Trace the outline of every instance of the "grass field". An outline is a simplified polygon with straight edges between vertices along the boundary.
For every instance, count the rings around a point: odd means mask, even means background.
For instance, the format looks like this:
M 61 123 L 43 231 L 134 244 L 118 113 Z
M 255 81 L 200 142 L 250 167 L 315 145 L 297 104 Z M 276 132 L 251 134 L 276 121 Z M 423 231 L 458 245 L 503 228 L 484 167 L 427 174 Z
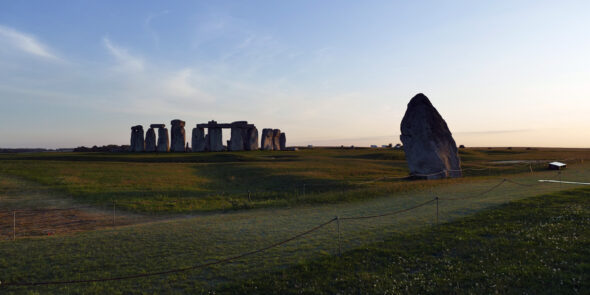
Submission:
M 590 290 L 590 189 L 579 189 L 516 201 L 439 226 L 425 228 L 409 233 L 392 234 L 386 241 L 367 245 L 338 256 L 325 257 L 316 261 L 304 263 L 273 273 L 267 273 L 255 279 L 249 279 L 220 288 L 220 293 L 246 294 L 391 294 L 410 293 L 414 294 L 435 293 L 455 294 L 460 293 L 488 294 L 492 293 L 533 294 L 587 294 Z
M 590 164 L 583 161 L 588 155 L 588 150 L 463 149 L 464 167 L 482 168 L 461 179 L 430 181 L 412 181 L 383 178 L 408 175 L 405 163 L 397 150 L 359 150 L 317 149 L 282 153 L 271 152 L 167 155 L 95 154 L 41 154 L 0 156 L 0 211 L 18 208 L 60 208 L 76 205 L 90 205 L 92 209 L 82 209 L 84 214 L 108 215 L 113 199 L 130 202 L 117 217 L 123 221 L 115 227 L 100 224 L 71 232 L 65 230 L 49 236 L 26 237 L 17 235 L 16 241 L 10 241 L 11 211 L 0 218 L 6 234 L 0 244 L 0 278 L 7 293 L 192 293 L 208 292 L 224 285 L 251 291 L 259 276 L 281 277 L 280 269 L 293 270 L 296 281 L 301 274 L 293 265 L 325 264 L 338 250 L 337 224 L 333 223 L 302 238 L 262 253 L 245 257 L 233 262 L 178 273 L 128 280 L 82 284 L 28 287 L 8 287 L 7 282 L 71 280 L 121 276 L 182 268 L 214 261 L 267 246 L 335 218 L 386 213 L 410 207 L 440 197 L 439 217 L 440 223 L 457 220 L 509 202 L 569 189 L 574 186 L 538 183 L 537 179 L 554 179 L 559 177 L 555 172 L 542 169 L 543 164 L 534 162 L 531 166 L 523 162 L 495 163 L 502 161 L 562 160 L 571 164 L 561 175 L 564 180 L 585 181 L 590 180 Z M 343 221 L 340 225 L 342 250 L 352 254 L 364 247 L 376 248 L 378 243 L 418 232 L 416 238 L 436 222 L 436 206 L 432 203 L 411 212 L 367 220 Z M 240 191 L 251 187 L 274 197 L 249 200 L 242 196 L 247 206 L 232 206 L 231 201 L 240 197 Z M 294 178 L 308 184 L 332 184 L 323 191 L 306 186 L 306 191 L 293 192 L 291 198 L 289 185 Z M 44 217 L 36 221 L 37 231 L 53 222 Z M 206 196 L 219 188 L 225 193 L 212 200 Z M 187 199 L 188 210 L 178 203 L 176 208 L 165 205 Z M 158 204 L 158 194 L 173 192 L 179 195 L 169 195 Z M 517 183 L 500 183 L 505 176 Z M 262 291 L 276 287 L 261 284 Z M 331 292 L 318 284 L 314 288 Z M 64 229 L 72 224 L 62 223 Z
M 305 204 L 332 203 L 360 200 L 424 186 L 438 185 L 438 182 L 421 182 L 394 181 L 393 178 L 409 176 L 403 151 L 388 149 L 314 149 L 295 152 L 253 152 L 231 153 L 157 154 L 46 153 L 32 154 L 0 155 L 0 175 L 14 176 L 43 185 L 54 192 L 59 192 L 70 197 L 77 203 L 105 205 L 116 201 L 119 207 L 128 211 L 162 213 L 185 213 L 199 211 L 216 211 L 270 207 L 281 207 Z M 485 176 L 527 172 L 531 169 L 544 171 L 546 161 L 529 163 L 517 161 L 546 160 L 559 160 L 574 163 L 590 158 L 589 150 L 561 149 L 461 149 L 461 156 L 466 176 Z

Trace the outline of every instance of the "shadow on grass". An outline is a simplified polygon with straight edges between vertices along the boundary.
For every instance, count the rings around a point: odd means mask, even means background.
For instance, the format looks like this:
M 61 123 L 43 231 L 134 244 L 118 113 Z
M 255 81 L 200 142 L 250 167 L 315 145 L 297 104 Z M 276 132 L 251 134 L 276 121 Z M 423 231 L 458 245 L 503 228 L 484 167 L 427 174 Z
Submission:
M 353 188 L 356 186 L 339 180 L 322 178 L 312 178 L 300 175 L 294 175 L 280 169 L 274 169 L 263 167 L 254 167 L 237 163 L 220 163 L 222 164 L 211 165 L 204 169 L 194 169 L 197 176 L 212 180 L 209 185 L 204 188 L 209 191 L 222 192 L 231 194 L 263 192 L 274 192 L 292 194 L 317 193 L 321 193 Z

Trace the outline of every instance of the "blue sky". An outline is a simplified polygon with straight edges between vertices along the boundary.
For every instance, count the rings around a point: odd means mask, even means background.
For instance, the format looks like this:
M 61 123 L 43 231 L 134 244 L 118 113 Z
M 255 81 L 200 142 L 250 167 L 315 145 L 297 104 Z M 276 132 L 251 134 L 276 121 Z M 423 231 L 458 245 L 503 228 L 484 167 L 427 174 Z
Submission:
M 419 91 L 426 94 L 446 120 L 458 143 L 470 146 L 545 146 L 590 147 L 590 22 L 588 1 L 15 1 L 0 1 L 0 147 L 73 147 L 83 145 L 128 144 L 131 125 L 165 123 L 177 118 L 187 121 L 187 135 L 194 125 L 214 119 L 220 122 L 247 120 L 262 128 L 279 128 L 287 133 L 288 145 L 361 145 L 399 143 L 399 126 L 409 99 Z

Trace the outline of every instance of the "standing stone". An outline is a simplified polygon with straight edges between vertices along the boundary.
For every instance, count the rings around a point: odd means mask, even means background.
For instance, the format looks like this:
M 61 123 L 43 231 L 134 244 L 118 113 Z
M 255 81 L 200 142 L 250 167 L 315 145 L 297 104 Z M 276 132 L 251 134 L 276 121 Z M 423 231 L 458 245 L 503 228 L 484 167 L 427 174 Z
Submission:
M 273 150 L 273 131 L 274 130 L 265 128 L 265 129 L 262 130 L 261 143 L 261 149 L 264 150 Z
M 130 149 L 131 152 L 143 152 L 145 149 L 144 134 L 142 125 L 138 125 L 136 126 L 131 127 Z
M 184 128 L 185 124 L 185 122 L 181 120 L 177 119 L 171 121 L 171 144 L 170 151 L 173 152 L 183 152 L 185 151 L 185 147 L 186 137 Z
M 273 137 L 272 141 L 273 145 L 273 150 L 281 150 L 280 143 L 280 136 L 281 132 L 280 129 L 274 129 L 273 132 Z
M 208 132 L 209 142 L 209 151 L 217 152 L 219 151 L 223 151 L 224 149 L 222 138 L 222 128 L 219 128 L 215 127 L 213 128 L 209 128 Z
M 280 133 L 279 143 L 280 147 L 280 150 L 286 150 L 286 136 L 284 132 Z
M 239 127 L 233 127 L 232 125 L 231 130 L 231 138 L 229 142 L 228 143 L 228 149 L 231 151 L 240 151 L 244 150 L 244 140 L 247 135 L 244 128 L 237 126 Z
M 146 131 L 145 144 L 145 151 L 148 152 L 155 152 L 156 150 L 156 136 L 155 132 L 153 128 L 149 128 L 147 132 Z
M 165 125 L 162 124 L 162 127 L 158 128 L 157 150 L 157 152 L 167 152 L 169 151 L 170 141 L 167 128 L 164 128 Z
M 258 149 L 258 131 L 256 127 L 252 127 L 247 129 L 247 133 L 245 143 L 245 149 L 249 151 L 256 150 Z
M 404 149 L 410 172 L 414 176 L 427 179 L 438 179 L 448 177 L 462 177 L 460 161 L 456 144 L 446 123 L 442 117 L 424 94 L 419 93 L 408 102 L 408 107 L 401 123 L 401 133 L 400 138 L 403 143 Z
M 209 134 L 206 134 L 205 137 L 205 151 L 209 151 L 211 150 L 210 147 L 210 143 Z
M 205 151 L 206 145 L 205 141 L 204 128 L 193 128 L 192 133 L 192 151 L 195 152 L 201 152 Z

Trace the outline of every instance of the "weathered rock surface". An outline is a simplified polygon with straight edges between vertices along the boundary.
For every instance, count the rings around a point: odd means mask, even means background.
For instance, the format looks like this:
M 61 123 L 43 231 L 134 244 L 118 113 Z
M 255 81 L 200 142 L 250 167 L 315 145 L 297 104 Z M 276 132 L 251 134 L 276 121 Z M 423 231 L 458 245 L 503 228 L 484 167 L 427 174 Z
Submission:
M 145 149 L 144 136 L 143 127 L 140 125 L 135 126 L 131 127 L 130 149 L 131 152 L 143 152 Z
M 204 128 L 193 128 L 192 133 L 192 141 L 191 139 L 192 145 L 192 151 L 195 152 L 201 152 L 205 151 L 206 146 L 205 139 Z
M 445 121 L 424 94 L 420 93 L 411 99 L 401 123 L 401 133 L 400 138 L 403 143 L 404 149 L 410 172 L 414 176 L 427 179 L 438 179 L 448 177 L 462 177 L 459 155 L 456 144 L 448 127 Z
M 156 135 L 154 129 L 155 128 L 149 128 L 147 132 L 146 131 L 145 142 L 145 151 L 148 152 L 155 152 L 156 150 Z
M 286 147 L 286 135 L 283 131 L 282 133 L 281 131 L 279 140 L 280 150 L 284 150 L 288 149 Z
M 169 150 L 170 145 L 170 141 L 168 133 L 168 129 L 163 127 L 159 127 L 161 128 L 158 128 L 158 132 L 157 147 L 156 146 L 157 152 L 168 152 Z
M 217 152 L 222 151 L 225 149 L 223 145 L 222 136 L 222 128 L 209 128 L 208 132 L 209 142 L 209 151 Z
M 176 119 L 171 121 L 171 141 L 170 152 L 184 152 L 185 150 L 186 136 L 184 127 L 186 122 Z
M 245 149 L 250 151 L 253 150 L 258 150 L 259 145 L 258 144 L 258 131 L 256 127 L 252 127 L 252 128 L 247 129 L 247 138 L 245 144 Z
M 228 147 L 230 151 L 241 151 L 245 149 L 244 144 L 247 135 L 247 131 L 245 128 L 239 127 L 232 127 L 231 130 L 231 139 L 228 143 Z
M 281 133 L 280 129 L 274 129 L 273 132 L 273 140 L 272 138 L 273 146 L 273 150 L 281 150 L 280 145 L 280 137 Z
M 266 128 L 262 130 L 261 143 L 261 149 L 264 150 L 273 150 L 273 133 L 274 135 L 273 129 L 270 129 Z

